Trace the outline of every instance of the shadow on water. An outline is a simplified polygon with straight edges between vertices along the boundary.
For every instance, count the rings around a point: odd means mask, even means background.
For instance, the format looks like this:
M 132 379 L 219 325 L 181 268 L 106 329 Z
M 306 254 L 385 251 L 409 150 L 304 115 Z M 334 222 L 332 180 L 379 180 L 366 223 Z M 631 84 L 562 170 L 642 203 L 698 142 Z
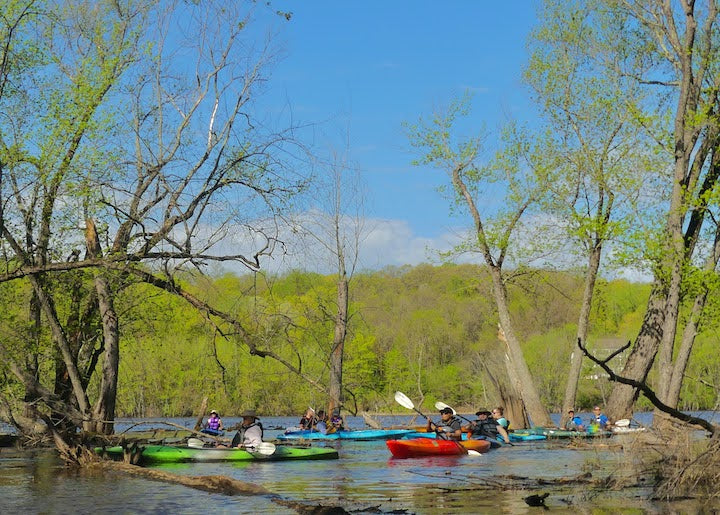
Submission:
M 562 479 L 582 477 L 603 477 L 621 469 L 623 461 L 619 447 L 607 443 L 626 436 L 574 446 L 565 441 L 519 443 L 513 447 L 504 447 L 479 456 L 435 457 L 403 459 L 392 458 L 384 441 L 356 441 L 314 442 L 313 445 L 330 445 L 338 450 L 341 459 L 326 461 L 274 461 L 161 465 L 160 469 L 180 475 L 223 475 L 263 486 L 281 498 L 314 506 L 341 505 L 350 511 L 371 510 L 382 512 L 397 510 L 411 513 L 540 513 L 542 508 L 528 506 L 523 498 L 544 491 L 550 494 L 545 502 L 553 513 L 694 513 L 702 511 L 696 503 L 689 501 L 670 505 L 646 500 L 648 492 L 638 488 L 617 491 L 604 489 L 581 481 L 562 483 Z M 0 511 L 35 513 L 89 513 L 110 512 L 133 513 L 204 513 L 210 510 L 222 513 L 296 513 L 292 509 L 275 503 L 272 496 L 231 497 L 203 492 L 177 485 L 132 478 L 118 474 L 92 475 L 87 473 L 66 471 L 51 451 L 23 452 L 3 449 L 0 453 Z M 294 426 L 295 418 L 264 417 L 265 427 Z M 349 417 L 350 427 L 363 428 L 363 420 Z M 272 439 L 281 432 L 277 429 L 265 431 L 265 439 Z M 194 419 L 172 419 L 174 423 L 193 425 Z M 388 425 L 406 422 L 409 418 L 395 417 Z

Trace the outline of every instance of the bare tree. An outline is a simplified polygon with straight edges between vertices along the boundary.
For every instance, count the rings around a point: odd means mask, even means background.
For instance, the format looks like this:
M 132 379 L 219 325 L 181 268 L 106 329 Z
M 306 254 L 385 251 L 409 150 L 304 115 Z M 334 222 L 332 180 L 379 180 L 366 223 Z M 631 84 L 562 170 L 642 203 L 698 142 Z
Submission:
M 305 246 L 307 255 L 314 255 L 317 263 L 327 263 L 336 280 L 335 302 L 329 306 L 320 305 L 324 320 L 332 320 L 333 336 L 328 355 L 329 380 L 327 389 L 330 411 L 344 405 L 343 365 L 346 341 L 349 335 L 349 326 L 352 316 L 350 307 L 351 283 L 357 264 L 362 240 L 365 236 L 363 218 L 364 195 L 360 175 L 349 161 L 349 145 L 346 144 L 344 152 L 331 151 L 330 161 L 318 165 L 323 171 L 319 173 L 318 188 L 314 197 L 316 201 L 309 212 L 302 215 L 297 225 L 298 232 L 303 234 L 303 239 L 308 242 Z
M 288 167 L 292 147 L 302 151 L 292 136 L 293 127 L 275 131 L 252 105 L 266 80 L 265 71 L 275 58 L 268 41 L 258 41 L 247 29 L 252 17 L 241 2 L 166 3 L 144 2 L 98 3 L 89 10 L 83 5 L 44 4 L 19 33 L 9 34 L 5 54 L 16 61 L 24 42 L 41 33 L 50 35 L 35 53 L 36 64 L 7 69 L 6 81 L 16 86 L 1 97 L 3 119 L 19 120 L 17 128 L 3 123 L 0 144 L 0 192 L 4 209 L 0 222 L 3 249 L 8 256 L 0 282 L 27 279 L 60 364 L 56 371 L 66 377 L 72 394 L 66 398 L 44 385 L 46 377 L 23 365 L 19 357 L 29 348 L 0 341 L 0 357 L 24 387 L 38 414 L 52 428 L 58 427 L 39 407 L 44 404 L 77 427 L 111 433 L 114 416 L 121 330 L 114 301 L 118 292 L 140 281 L 180 296 L 211 318 L 233 329 L 231 335 L 257 355 L 276 357 L 293 369 L 294 365 L 265 348 L 236 319 L 184 291 L 175 278 L 177 271 L 202 268 L 212 262 L 231 262 L 258 271 L 263 258 L 274 252 L 282 216 L 294 195 L 305 188 L 308 178 L 301 167 Z M 98 321 L 96 326 L 77 325 L 79 317 L 64 319 L 60 307 L 69 294 L 78 298 L 76 313 Z M 103 361 L 99 395 L 93 406 L 87 392 L 88 378 L 101 355 Z M 56 287 L 63 278 L 72 279 L 70 292 Z

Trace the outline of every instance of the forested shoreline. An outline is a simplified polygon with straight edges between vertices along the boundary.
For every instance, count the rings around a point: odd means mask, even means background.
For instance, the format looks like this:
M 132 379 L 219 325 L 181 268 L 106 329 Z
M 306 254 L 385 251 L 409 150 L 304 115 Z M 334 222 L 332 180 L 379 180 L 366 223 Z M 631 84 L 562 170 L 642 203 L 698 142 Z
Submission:
M 387 412 L 399 409 L 392 401 L 392 392 L 403 389 L 417 398 L 437 399 L 469 409 L 498 402 L 492 378 L 503 380 L 503 346 L 497 336 L 497 316 L 490 295 L 491 283 L 481 267 L 473 265 L 422 265 L 356 274 L 351 284 L 351 329 L 346 346 L 344 370 L 345 410 Z M 273 359 L 254 356 L 228 332 L 207 323 L 187 303 L 169 294 L 155 294 L 138 285 L 125 292 L 117 416 L 193 416 L 205 395 L 212 406 L 229 416 L 252 407 L 268 415 L 293 415 L 309 406 L 322 406 L 328 396 Z M 268 347 L 301 365 L 303 372 L 322 385 L 327 383 L 329 348 L 333 326 L 322 310 L 332 303 L 335 286 L 334 276 L 296 271 L 277 277 L 227 274 L 187 278 L 185 287 L 242 319 Z M 581 274 L 537 270 L 518 275 L 509 288 L 512 313 L 516 318 L 526 358 L 548 410 L 556 412 L 560 409 L 570 356 L 575 344 L 576 316 L 584 282 Z M 622 280 L 601 281 L 593 310 L 589 346 L 602 356 L 631 339 L 641 323 L 650 285 Z M 713 409 L 716 401 L 713 388 L 720 364 L 703 332 L 686 375 L 705 378 L 703 382 L 686 380 L 680 409 Z M 585 359 L 578 397 L 579 410 L 604 401 L 612 387 L 600 370 Z M 279 312 L 293 323 L 278 322 Z M 641 397 L 637 409 L 650 407 Z M 714 324 L 708 322 L 706 331 L 711 334 Z

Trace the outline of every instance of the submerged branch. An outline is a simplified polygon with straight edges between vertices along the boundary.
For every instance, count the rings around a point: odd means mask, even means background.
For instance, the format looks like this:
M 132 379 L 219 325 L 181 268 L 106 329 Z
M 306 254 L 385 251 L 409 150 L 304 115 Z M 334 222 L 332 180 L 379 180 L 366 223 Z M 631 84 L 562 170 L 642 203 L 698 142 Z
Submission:
M 121 462 L 107 461 L 99 461 L 89 465 L 90 469 L 97 469 L 110 472 L 119 472 L 136 477 L 141 477 L 152 480 L 182 485 L 204 491 L 226 495 L 267 495 L 272 493 L 259 485 L 238 480 L 222 475 L 200 476 L 182 476 L 155 469 L 149 469 Z

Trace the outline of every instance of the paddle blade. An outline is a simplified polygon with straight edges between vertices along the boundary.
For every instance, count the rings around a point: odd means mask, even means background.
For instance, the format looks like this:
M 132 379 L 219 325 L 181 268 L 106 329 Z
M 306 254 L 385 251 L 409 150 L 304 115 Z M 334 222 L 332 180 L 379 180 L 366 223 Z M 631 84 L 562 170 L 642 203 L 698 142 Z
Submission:
M 442 402 L 439 401 L 435 403 L 435 407 L 437 410 L 441 410 L 446 408 L 450 408 L 452 410 L 453 416 L 457 415 L 456 411 L 450 406 Z
M 276 445 L 270 442 L 261 442 L 254 448 L 254 452 L 267 456 L 274 454 L 276 450 Z
M 394 397 L 396 402 L 405 408 L 414 410 L 415 408 L 414 404 L 404 393 L 397 391 Z
M 620 427 L 628 427 L 630 424 L 630 420 L 628 419 L 621 419 L 615 422 L 615 426 Z
M 197 448 L 203 448 L 205 443 L 201 440 L 196 438 L 188 438 L 188 439 L 187 443 L 188 447 Z
M 479 452 L 474 450 L 467 450 L 467 454 L 470 456 L 479 456 L 483 455 Z

